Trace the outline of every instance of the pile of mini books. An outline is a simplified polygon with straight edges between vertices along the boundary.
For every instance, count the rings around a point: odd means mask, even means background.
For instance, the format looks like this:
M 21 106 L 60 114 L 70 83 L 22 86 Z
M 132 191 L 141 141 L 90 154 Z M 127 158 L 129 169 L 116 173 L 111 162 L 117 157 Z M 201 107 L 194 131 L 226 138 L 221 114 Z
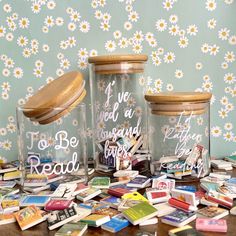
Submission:
M 0 225 L 17 222 L 21 230 L 26 230 L 46 220 L 49 230 L 57 230 L 55 235 L 82 235 L 88 227 L 101 227 L 103 230 L 115 233 L 125 228 L 130 225 L 137 225 L 142 226 L 155 224 L 159 221 L 179 228 L 168 231 L 170 235 L 178 235 L 179 231 L 195 232 L 195 229 L 202 231 L 206 231 L 227 232 L 227 222 L 222 218 L 229 214 L 236 214 L 236 207 L 233 207 L 233 199 L 236 198 L 236 178 L 232 178 L 227 172 L 212 172 L 209 176 L 205 177 L 200 180 L 200 190 L 191 185 L 178 185 L 174 179 L 170 179 L 164 174 L 148 177 L 141 175 L 137 170 L 119 170 L 113 174 L 114 178 L 106 177 L 93 177 L 87 184 L 68 178 L 63 179 L 59 176 L 46 176 L 34 174 L 27 176 L 26 185 L 23 192 L 19 192 L 15 180 L 0 180 L 0 200 L 1 202 Z M 10 173 L 18 170 L 9 164 L 1 165 L 1 173 Z M 195 228 L 187 225 L 196 219 L 196 224 Z

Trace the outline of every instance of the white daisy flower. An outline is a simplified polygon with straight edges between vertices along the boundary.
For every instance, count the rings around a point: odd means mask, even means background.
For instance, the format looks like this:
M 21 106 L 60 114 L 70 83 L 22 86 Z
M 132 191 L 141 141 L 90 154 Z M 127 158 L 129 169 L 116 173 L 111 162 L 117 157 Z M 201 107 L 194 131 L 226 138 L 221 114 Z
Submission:
M 87 62 L 82 59 L 79 59 L 78 61 L 78 65 L 79 69 L 84 70 L 86 69 L 88 65 Z
M 170 84 L 170 83 L 166 85 L 167 92 L 168 91 L 173 91 L 174 87 L 173 88 L 173 84 Z
M 207 81 L 203 83 L 202 86 L 202 87 L 205 91 L 210 92 L 211 91 L 213 87 L 213 83 L 211 81 Z
M 228 103 L 228 98 L 225 96 L 224 96 L 220 99 L 220 103 L 223 105 L 227 105 Z
M 62 26 L 64 23 L 64 19 L 61 17 L 57 17 L 55 20 L 55 24 L 58 26 Z
M 67 59 L 62 59 L 60 63 L 60 67 L 63 69 L 69 69 L 70 65 L 70 61 Z
M 179 69 L 178 68 L 175 72 L 175 77 L 178 78 L 178 79 L 183 77 L 183 71 Z
M 57 76 L 61 76 L 65 73 L 64 72 L 63 70 L 59 68 L 59 69 L 56 70 L 56 74 Z
M 73 10 L 71 7 L 68 7 L 66 10 L 67 15 L 68 14 L 72 14 Z
M 129 43 L 127 39 L 128 38 L 123 37 L 119 40 L 118 45 L 120 48 L 127 48 L 129 44 Z
M 9 124 L 8 124 L 6 128 L 7 128 L 8 132 L 13 133 L 16 131 L 16 125 L 12 123 L 11 123 Z
M 175 60 L 175 54 L 171 52 L 167 52 L 164 56 L 164 62 L 167 63 L 173 63 Z
M 167 10 L 168 12 L 173 6 L 173 1 L 171 0 L 165 0 L 163 3 L 163 8 Z
M 158 66 L 162 63 L 160 62 L 162 62 L 160 57 L 158 55 L 156 58 L 152 58 L 153 65 Z
M 234 137 L 234 135 L 232 131 L 229 131 L 223 134 L 223 136 L 225 141 L 228 142 L 232 141 Z
M 47 26 L 43 26 L 42 28 L 42 32 L 46 34 L 47 33 L 49 32 L 49 28 Z
M 233 0 L 224 0 L 225 3 L 228 4 L 228 5 L 233 3 L 235 1 Z
M 44 21 L 45 25 L 48 27 L 53 27 L 54 25 L 54 20 L 52 16 L 47 16 Z
M 3 91 L 7 92 L 10 91 L 11 86 L 10 85 L 8 82 L 3 82 L 3 84 L 1 86 Z
M 58 53 L 57 56 L 58 59 L 60 60 L 64 58 L 64 54 L 62 53 Z
M 68 42 L 68 46 L 71 48 L 75 46 L 76 46 L 76 41 L 75 37 L 69 37 L 67 41 Z
M 53 10 L 56 6 L 56 5 L 55 1 L 53 1 L 51 0 L 47 2 L 47 7 L 49 10 Z
M 25 17 L 23 19 L 22 17 L 19 21 L 19 27 L 23 29 L 24 29 L 29 27 L 29 19 Z
M 221 117 L 223 119 L 227 117 L 228 117 L 228 113 L 227 110 L 226 110 L 222 108 L 218 111 L 219 117 Z
M 89 56 L 97 56 L 98 54 L 97 50 L 93 49 L 92 49 L 89 54 Z
M 226 84 L 233 84 L 235 81 L 235 77 L 233 73 L 228 73 L 224 75 L 224 80 Z
M 2 75 L 6 77 L 9 77 L 10 75 L 10 70 L 6 68 L 5 67 L 2 71 Z
M 208 29 L 209 28 L 210 29 L 214 29 L 216 27 L 216 23 L 217 21 L 213 18 L 211 19 L 207 22 Z
M 197 123 L 199 126 L 203 125 L 203 118 L 201 116 L 197 118 Z
M 42 70 L 40 69 L 42 68 L 36 68 L 33 70 L 33 74 L 37 77 L 35 78 L 41 78 L 43 74 Z
M 9 94 L 7 92 L 3 91 L 2 94 L 2 99 L 4 100 L 8 100 L 9 98 Z
M 178 16 L 176 15 L 171 15 L 169 18 L 170 23 L 175 24 L 178 22 Z
M 206 3 L 206 9 L 209 11 L 214 11 L 216 9 L 217 5 L 215 0 L 207 0 Z
M 177 25 L 171 25 L 171 27 L 169 27 L 169 34 L 172 34 L 170 35 L 175 36 L 179 34 L 179 26 Z
M 105 43 L 105 47 L 108 52 L 112 52 L 115 51 L 116 47 L 116 45 L 115 41 L 111 40 L 109 40 Z
M 108 23 L 110 21 L 111 17 L 111 15 L 109 13 L 105 13 L 102 15 L 102 19 L 105 20 L 103 21 Z
M 23 72 L 22 68 L 18 67 L 16 67 L 15 69 L 14 67 L 13 74 L 16 79 L 17 77 L 18 79 L 23 77 Z
M 235 55 L 233 51 L 230 52 L 229 50 L 225 55 L 224 58 L 226 62 L 231 62 L 231 63 L 235 61 Z
M 10 13 L 12 10 L 11 5 L 9 4 L 4 4 L 3 9 L 5 12 Z
M 143 31 L 136 31 L 134 34 L 134 41 L 138 43 L 142 42 L 144 40 L 144 36 L 142 32 Z
M 234 105 L 232 103 L 228 103 L 225 107 L 228 112 L 235 110 L 234 109 Z
M 128 31 L 132 29 L 132 24 L 128 21 L 127 20 L 124 24 L 124 29 Z
M 230 30 L 227 29 L 227 28 L 223 28 L 218 31 L 218 35 L 219 39 L 223 40 L 227 40 L 228 39 Z
M 11 150 L 12 144 L 12 142 L 8 140 L 6 140 L 2 142 L 2 148 L 6 150 Z
M 105 22 L 101 22 L 100 28 L 104 31 L 109 31 L 110 25 L 109 24 Z
M 221 136 L 222 132 L 221 128 L 219 126 L 215 126 L 211 128 L 211 134 L 213 137 L 217 137 Z
M 135 11 L 131 11 L 128 16 L 128 19 L 132 22 L 137 22 L 137 21 L 139 18 L 139 16 L 137 12 Z
M 163 81 L 160 79 L 156 79 L 154 82 L 155 89 L 156 88 L 161 88 L 163 84 Z
M 68 41 L 64 41 L 64 40 L 60 42 L 60 48 L 64 50 L 68 48 L 68 45 L 69 47 Z
M 76 22 L 78 22 L 80 19 L 81 17 L 79 13 L 80 12 L 74 11 L 70 14 L 70 17 L 71 21 Z
M 178 35 L 181 37 L 185 36 L 185 32 L 186 34 L 185 30 L 181 29 L 183 30 L 179 30 Z
M 96 10 L 95 13 L 95 18 L 100 20 L 101 18 L 102 20 L 103 15 L 101 11 L 100 10 Z
M 201 62 L 197 62 L 195 65 L 195 67 L 197 70 L 201 70 L 203 66 Z
M 210 79 L 209 75 L 204 75 L 203 78 L 204 81 L 209 81 Z
M 161 19 L 157 21 L 155 25 L 156 25 L 156 29 L 161 32 L 162 32 L 167 28 L 167 24 L 165 20 L 163 19 Z
M 13 41 L 14 37 L 15 36 L 11 33 L 7 33 L 6 36 L 6 40 L 10 42 Z
M 142 45 L 138 43 L 134 43 L 132 48 L 135 54 L 136 52 L 137 54 L 142 52 L 143 47 L 142 46 Z
M 150 32 L 148 32 L 147 34 L 146 32 L 145 39 L 147 42 L 153 39 L 154 38 L 154 34 Z
M 114 30 L 113 37 L 116 39 L 120 39 L 122 35 L 121 31 L 117 30 L 115 32 Z
M 44 63 L 40 60 L 36 60 L 35 63 L 35 67 L 42 68 L 44 65 Z
M 21 106 L 25 104 L 25 100 L 23 98 L 19 98 L 21 99 L 18 99 L 18 105 Z
M 201 48 L 201 50 L 204 54 L 205 53 L 209 52 L 209 45 L 206 43 L 204 43 Z
M 221 67 L 223 69 L 227 69 L 228 67 L 228 63 L 226 62 L 222 62 Z
M 128 4 L 129 5 L 126 5 L 125 9 L 127 12 L 131 12 L 133 9 L 132 5 Z M 120 0 L 118 1 L 122 2 Z M 126 2 L 126 4 L 127 4 L 127 3 Z
M 6 30 L 6 28 L 2 26 L 0 26 L 0 38 L 5 36 Z
M 159 55 L 163 55 L 164 53 L 164 49 L 160 47 L 160 48 L 157 49 L 158 56 Z
M 88 52 L 86 48 L 82 48 L 78 51 L 78 55 L 80 58 L 85 60 L 88 56 Z
M 6 128 L 0 128 L 0 136 L 4 136 L 8 133 L 7 132 Z
M 195 25 L 189 25 L 187 29 L 187 34 L 188 34 L 192 36 L 193 34 L 195 36 L 197 34 L 198 30 L 197 26 Z
M 36 2 L 32 4 L 31 9 L 33 12 L 33 13 L 38 14 L 41 10 L 41 6 Z
M 79 26 L 81 32 L 86 33 L 90 30 L 90 26 L 89 22 L 85 21 L 82 21 Z
M 153 48 L 157 46 L 157 41 L 154 39 L 153 39 L 148 42 L 149 46 L 153 47 Z
M 50 49 L 48 45 L 47 44 L 43 44 L 42 47 L 42 48 L 44 52 L 48 52 Z
M 178 42 L 178 43 L 181 49 L 182 48 L 186 48 L 188 45 L 188 38 L 186 37 L 181 37 Z
M 228 40 L 229 42 L 229 44 L 234 45 L 236 45 L 236 35 L 234 35 L 228 38 L 230 39 Z
M 72 22 L 70 22 L 67 27 L 69 29 L 67 30 L 74 31 L 75 31 L 76 28 L 76 24 Z
M 7 58 L 4 63 L 5 67 L 8 68 L 13 68 L 15 63 L 14 62 L 11 58 Z

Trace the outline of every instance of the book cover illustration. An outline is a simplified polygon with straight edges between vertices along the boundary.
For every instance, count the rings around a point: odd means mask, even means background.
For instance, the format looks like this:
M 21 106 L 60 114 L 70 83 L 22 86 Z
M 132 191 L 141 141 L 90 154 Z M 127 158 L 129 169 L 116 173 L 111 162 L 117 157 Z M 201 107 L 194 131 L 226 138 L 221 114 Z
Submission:
M 186 220 L 196 214 L 193 212 L 187 212 L 177 209 L 177 210 L 167 215 L 162 217 L 162 219 L 164 219 L 175 222 L 180 223 Z
M 217 207 L 213 206 L 209 206 L 198 210 L 197 213 L 208 218 L 213 218 L 218 216 L 223 215 L 228 213 L 228 211 L 222 208 Z
M 37 205 L 40 206 L 44 206 L 50 199 L 50 197 L 48 196 L 38 196 L 31 195 L 23 197 L 20 203 L 20 206 Z
M 108 177 L 95 177 L 89 182 L 89 186 L 90 185 L 95 188 L 108 188 L 110 184 L 110 178 Z
M 87 224 L 80 222 L 76 223 L 68 223 L 64 225 L 56 232 L 55 236 L 80 236 L 87 230 L 88 226 Z

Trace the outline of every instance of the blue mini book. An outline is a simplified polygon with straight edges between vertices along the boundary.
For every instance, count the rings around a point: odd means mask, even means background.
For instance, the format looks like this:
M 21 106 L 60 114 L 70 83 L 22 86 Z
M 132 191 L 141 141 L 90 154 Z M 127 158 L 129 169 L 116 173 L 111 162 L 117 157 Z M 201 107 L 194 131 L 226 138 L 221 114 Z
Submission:
M 31 195 L 23 197 L 20 203 L 21 208 L 23 206 L 27 206 L 34 205 L 40 207 L 42 207 L 46 205 L 46 204 L 50 199 L 50 197 L 48 196 L 32 196 L 34 195 L 30 196 Z
M 123 229 L 129 225 L 129 221 L 122 216 L 122 214 L 119 214 L 119 215 L 112 217 L 110 221 L 102 225 L 101 228 L 110 232 L 115 233 Z
M 196 187 L 194 186 L 189 186 L 186 185 L 182 186 L 177 186 L 175 187 L 176 189 L 186 191 L 195 193 L 196 191 Z
M 225 182 L 225 185 L 236 186 L 236 178 L 232 178 L 228 180 Z

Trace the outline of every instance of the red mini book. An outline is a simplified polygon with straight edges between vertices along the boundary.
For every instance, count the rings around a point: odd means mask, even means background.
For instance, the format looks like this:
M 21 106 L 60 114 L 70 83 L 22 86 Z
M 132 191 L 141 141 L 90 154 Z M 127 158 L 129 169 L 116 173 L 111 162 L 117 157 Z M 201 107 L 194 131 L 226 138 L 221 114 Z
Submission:
M 46 203 L 45 210 L 50 211 L 59 210 L 63 210 L 69 208 L 73 203 L 73 201 L 71 200 L 50 200 L 47 204 Z

